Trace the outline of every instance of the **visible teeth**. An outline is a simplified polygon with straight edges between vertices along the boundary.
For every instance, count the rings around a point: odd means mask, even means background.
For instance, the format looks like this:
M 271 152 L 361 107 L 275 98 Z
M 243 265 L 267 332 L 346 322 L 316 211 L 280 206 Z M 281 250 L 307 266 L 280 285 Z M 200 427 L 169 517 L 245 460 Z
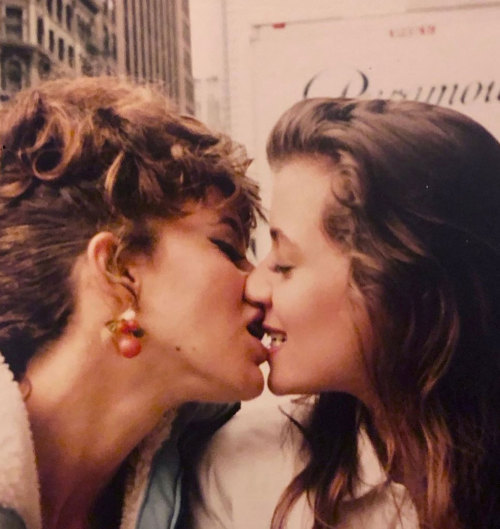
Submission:
M 262 341 L 263 345 L 268 348 L 274 345 L 281 345 L 287 341 L 286 334 L 279 332 L 268 332 L 263 336 Z
M 264 346 L 264 347 L 269 348 L 271 345 L 272 339 L 271 337 L 267 332 L 263 337 L 261 341 Z
M 281 344 L 286 342 L 286 335 L 279 333 L 273 333 L 272 332 L 271 337 L 272 344 Z

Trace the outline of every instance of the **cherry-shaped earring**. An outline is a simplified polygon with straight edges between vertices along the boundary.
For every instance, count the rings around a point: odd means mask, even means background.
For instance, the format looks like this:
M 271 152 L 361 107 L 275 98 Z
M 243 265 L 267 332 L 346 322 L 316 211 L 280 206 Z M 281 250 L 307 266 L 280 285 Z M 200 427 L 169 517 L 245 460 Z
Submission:
M 111 333 L 119 353 L 126 358 L 132 358 L 140 354 L 142 347 L 140 339 L 144 336 L 144 331 L 139 325 L 136 319 L 136 314 L 133 309 L 129 309 L 115 320 L 111 320 L 106 323 L 106 327 Z

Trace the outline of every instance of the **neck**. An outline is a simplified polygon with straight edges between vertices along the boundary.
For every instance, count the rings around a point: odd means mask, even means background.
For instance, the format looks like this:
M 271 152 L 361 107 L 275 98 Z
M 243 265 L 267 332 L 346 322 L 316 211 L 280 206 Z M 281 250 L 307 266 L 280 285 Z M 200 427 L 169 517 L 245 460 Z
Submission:
M 32 385 L 32 390 L 26 403 L 32 428 L 40 482 L 44 528 L 84 529 L 98 497 L 107 486 L 121 464 L 128 455 L 161 419 L 167 408 L 155 406 L 154 395 L 149 394 L 144 384 L 139 385 L 127 372 L 120 368 L 121 358 L 113 351 L 97 351 L 103 345 L 97 339 L 91 348 L 87 340 L 81 348 L 76 342 L 60 344 L 56 350 L 46 351 L 30 365 L 27 375 Z

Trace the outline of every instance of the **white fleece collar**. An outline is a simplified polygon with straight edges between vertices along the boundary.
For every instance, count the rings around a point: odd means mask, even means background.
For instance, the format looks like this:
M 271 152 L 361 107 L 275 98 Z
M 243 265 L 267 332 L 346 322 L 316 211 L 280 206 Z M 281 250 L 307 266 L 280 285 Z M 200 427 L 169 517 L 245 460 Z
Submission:
M 18 385 L 5 361 L 4 357 L 0 353 L 0 505 L 16 511 L 25 522 L 27 529 L 42 529 L 39 484 L 36 466 L 33 440 L 27 412 L 19 390 Z
M 39 483 L 33 440 L 27 411 L 17 384 L 3 356 L 0 353 L 0 506 L 13 510 L 23 519 L 27 529 L 42 529 Z M 169 437 L 173 421 L 178 411 L 174 409 L 167 412 L 155 429 L 146 437 L 133 453 L 131 464 L 133 471 L 128 481 L 122 516 L 121 529 L 133 529 L 136 525 L 140 509 L 147 486 L 153 456 L 165 440 Z

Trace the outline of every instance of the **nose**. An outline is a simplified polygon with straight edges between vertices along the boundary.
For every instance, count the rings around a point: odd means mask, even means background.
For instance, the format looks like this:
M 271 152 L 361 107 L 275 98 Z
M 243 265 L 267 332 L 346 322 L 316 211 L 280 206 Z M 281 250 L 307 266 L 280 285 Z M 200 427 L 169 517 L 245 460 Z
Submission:
M 245 299 L 252 304 L 260 305 L 266 308 L 271 307 L 272 297 L 272 287 L 271 283 L 270 272 L 266 264 L 266 260 L 260 262 L 257 266 L 255 266 L 246 279 L 245 290 Z

